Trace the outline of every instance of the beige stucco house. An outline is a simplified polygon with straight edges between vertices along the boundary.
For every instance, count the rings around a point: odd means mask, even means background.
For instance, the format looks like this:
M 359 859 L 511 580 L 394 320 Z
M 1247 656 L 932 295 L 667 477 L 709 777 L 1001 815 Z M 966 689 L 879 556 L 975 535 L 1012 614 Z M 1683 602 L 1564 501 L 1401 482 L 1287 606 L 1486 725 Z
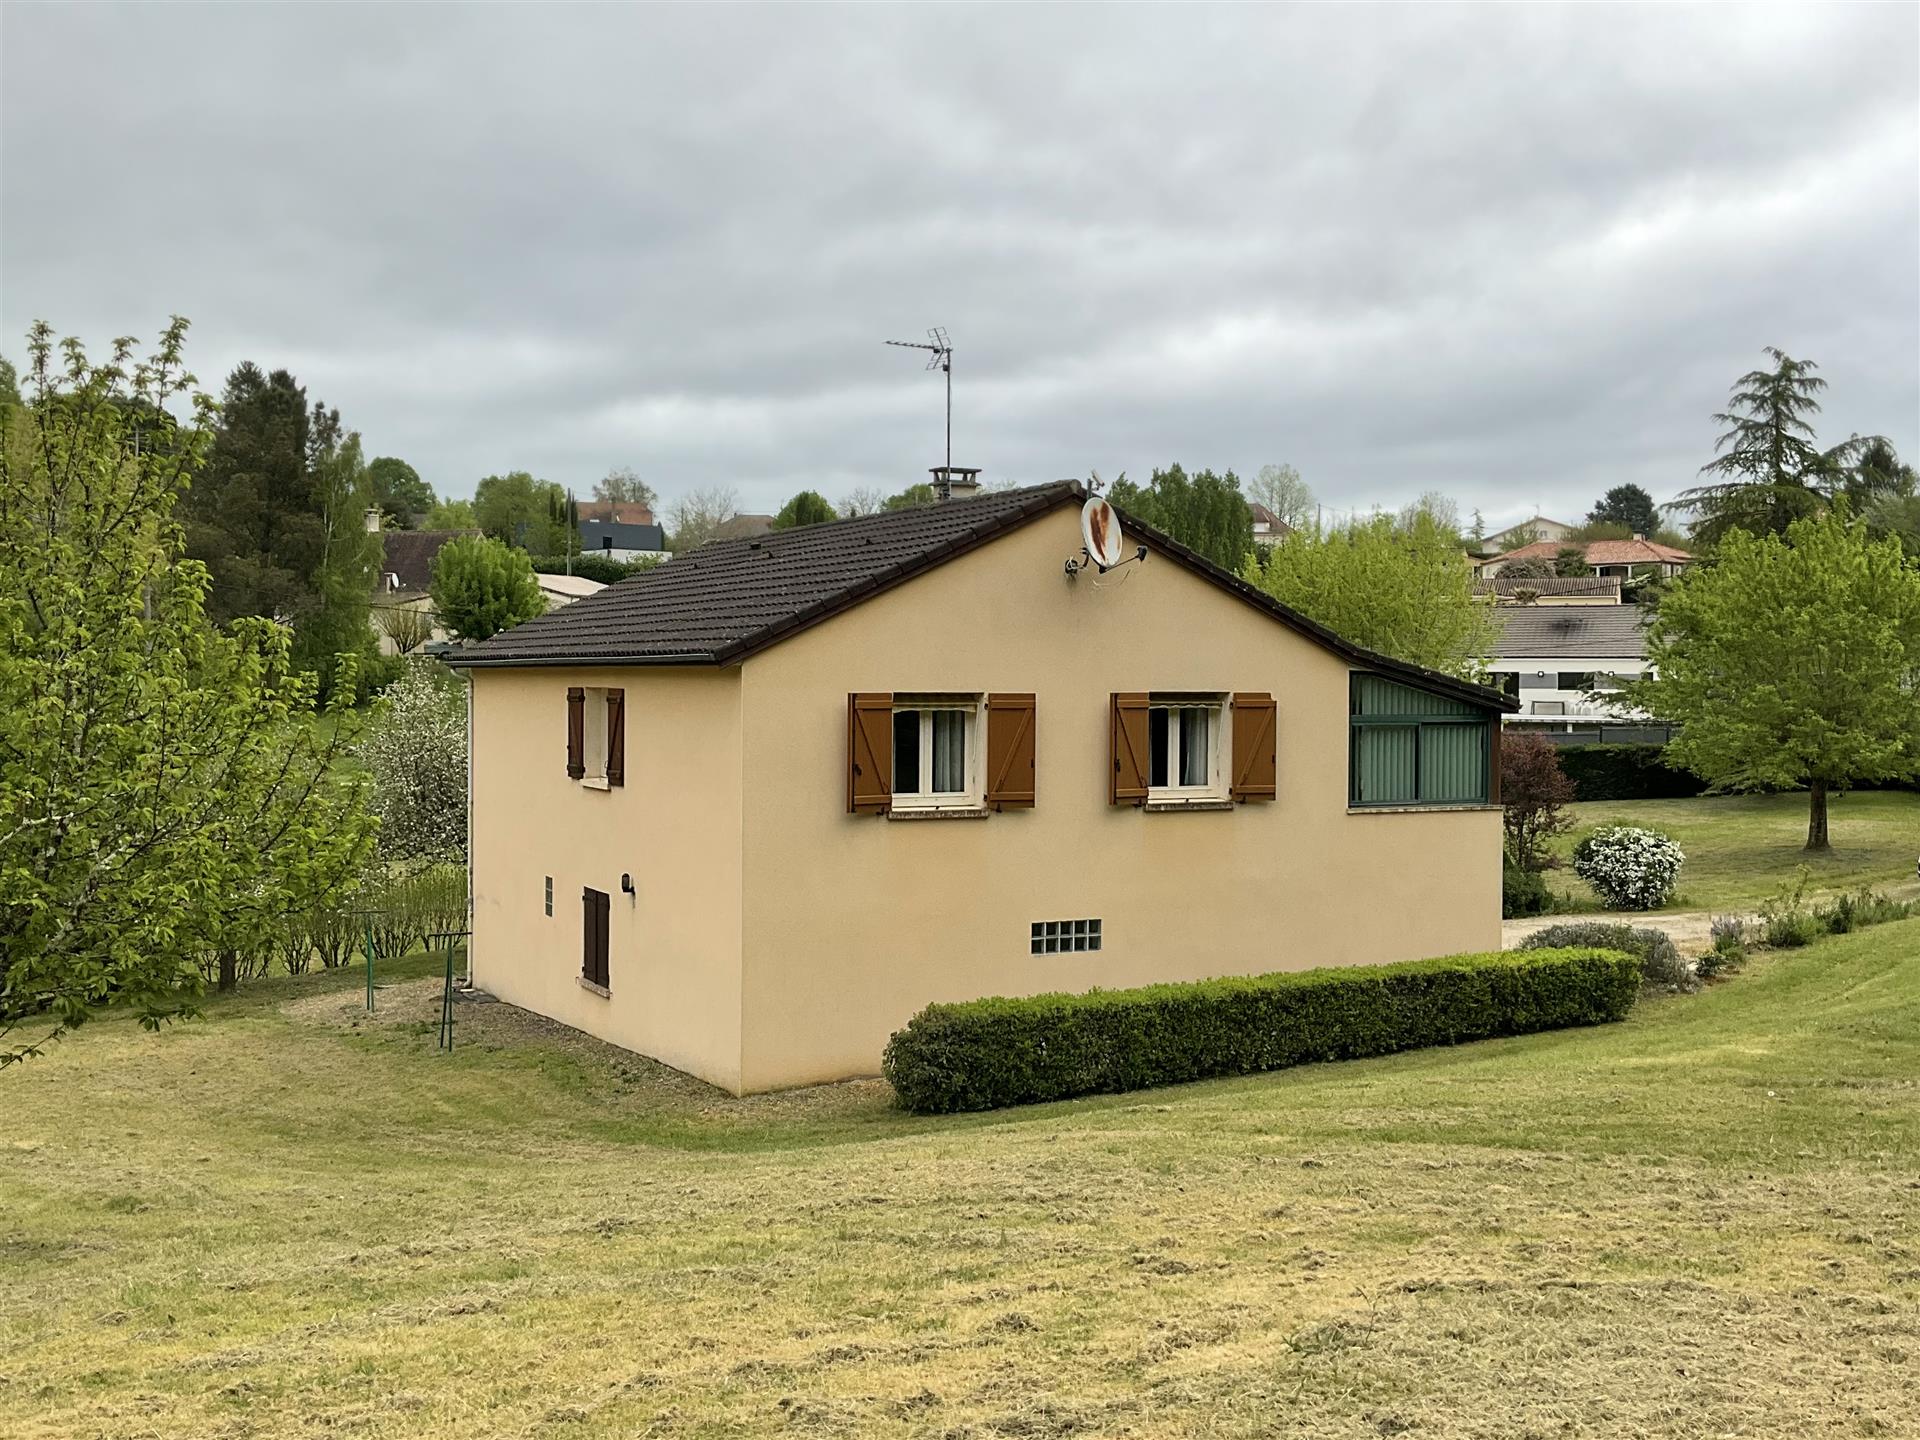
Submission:
M 877 1072 L 886 1038 L 927 1002 L 1412 958 L 1500 945 L 1500 822 L 1494 789 L 1502 695 L 1355 649 L 1164 537 L 1126 522 L 1146 556 L 1103 574 L 1084 563 L 1078 486 L 1066 482 L 710 545 L 452 656 L 472 682 L 472 978 L 492 994 L 742 1093 Z

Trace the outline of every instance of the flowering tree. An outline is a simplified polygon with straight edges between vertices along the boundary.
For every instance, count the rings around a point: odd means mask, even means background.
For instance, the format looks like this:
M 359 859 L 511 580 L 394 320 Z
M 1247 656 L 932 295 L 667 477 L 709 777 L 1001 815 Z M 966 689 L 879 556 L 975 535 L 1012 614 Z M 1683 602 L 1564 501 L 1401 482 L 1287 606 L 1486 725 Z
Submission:
M 372 808 L 379 821 L 378 848 L 382 859 L 401 863 L 464 862 L 467 853 L 468 773 L 467 716 L 464 690 L 447 678 L 445 668 L 429 657 L 411 659 L 401 677 L 386 691 L 382 713 L 361 740 L 357 751 L 372 779 Z

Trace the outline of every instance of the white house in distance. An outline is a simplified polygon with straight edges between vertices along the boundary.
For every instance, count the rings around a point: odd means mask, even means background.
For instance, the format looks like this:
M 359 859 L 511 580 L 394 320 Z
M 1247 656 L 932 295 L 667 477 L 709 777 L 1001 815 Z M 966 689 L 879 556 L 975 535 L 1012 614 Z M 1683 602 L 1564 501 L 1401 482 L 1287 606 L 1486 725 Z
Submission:
M 1641 607 L 1630 604 L 1596 605 L 1515 605 L 1500 605 L 1496 612 L 1503 629 L 1488 664 L 1489 683 L 1520 703 L 1519 712 L 1502 717 L 1507 725 L 1535 729 L 1572 729 L 1576 723 L 1633 723 L 1646 718 L 1623 704 L 1606 701 L 1604 693 L 1646 673 L 1645 626 Z
M 1523 538 L 1530 542 L 1550 542 L 1556 545 L 1567 540 L 1573 533 L 1575 526 L 1540 515 L 1536 515 L 1486 536 L 1477 548 L 1484 554 L 1497 554 L 1507 551 Z

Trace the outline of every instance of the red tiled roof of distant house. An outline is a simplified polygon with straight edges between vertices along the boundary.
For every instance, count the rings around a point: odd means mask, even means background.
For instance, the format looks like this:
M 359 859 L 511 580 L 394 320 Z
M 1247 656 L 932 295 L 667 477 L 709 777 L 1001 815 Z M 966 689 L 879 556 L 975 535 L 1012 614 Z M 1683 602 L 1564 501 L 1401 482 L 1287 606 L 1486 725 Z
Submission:
M 1502 562 L 1535 558 L 1555 560 L 1563 549 L 1581 548 L 1587 565 L 1689 564 L 1693 557 L 1688 552 L 1646 540 L 1600 540 L 1584 543 L 1542 541 L 1493 557 Z
M 579 520 L 629 525 L 652 525 L 655 521 L 651 509 L 642 502 L 589 501 L 580 503 L 578 510 Z

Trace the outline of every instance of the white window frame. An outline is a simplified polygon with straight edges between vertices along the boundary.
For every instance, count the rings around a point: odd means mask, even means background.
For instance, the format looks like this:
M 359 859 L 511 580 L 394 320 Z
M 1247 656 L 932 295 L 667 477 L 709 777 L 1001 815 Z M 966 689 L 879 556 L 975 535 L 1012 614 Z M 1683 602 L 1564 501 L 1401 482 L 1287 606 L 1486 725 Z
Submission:
M 586 788 L 605 791 L 611 789 L 607 776 L 608 744 L 608 687 L 584 687 L 582 739 L 582 757 L 583 773 L 578 783 Z
M 1203 709 L 1209 711 L 1207 783 L 1196 786 L 1173 784 L 1158 786 L 1151 784 L 1152 763 L 1149 759 L 1147 803 L 1213 802 L 1227 800 L 1223 750 L 1230 718 L 1230 708 L 1225 693 L 1153 695 L 1149 696 L 1149 711 L 1178 711 L 1190 709 Z M 1181 724 L 1170 714 L 1166 733 L 1165 773 L 1170 777 L 1180 774 L 1179 757 Z M 1149 737 L 1153 733 L 1150 714 Z
M 964 783 L 960 792 L 891 792 L 891 807 L 895 810 L 978 810 L 984 806 L 982 781 L 984 730 L 984 695 L 964 694 L 896 694 L 892 710 L 896 720 L 901 713 L 917 712 L 922 716 L 919 726 L 919 753 L 918 770 L 922 786 L 930 784 L 933 773 L 933 726 L 928 717 L 937 710 L 963 714 Z M 892 771 L 893 757 L 891 749 L 888 758 L 890 788 L 895 778 Z

